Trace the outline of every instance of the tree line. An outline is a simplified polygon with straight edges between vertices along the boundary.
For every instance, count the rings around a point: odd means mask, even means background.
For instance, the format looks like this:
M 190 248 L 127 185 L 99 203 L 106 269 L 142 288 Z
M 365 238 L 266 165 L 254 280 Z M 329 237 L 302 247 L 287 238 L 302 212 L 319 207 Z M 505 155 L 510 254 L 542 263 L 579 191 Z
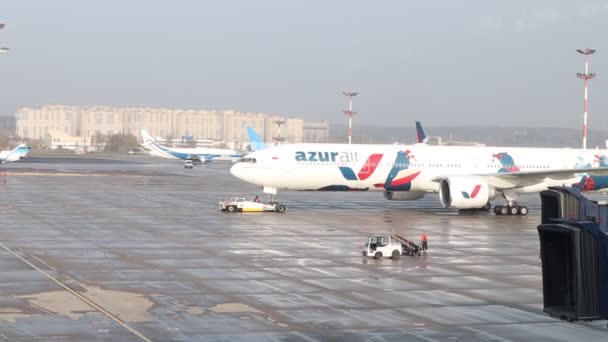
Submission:
M 132 134 L 127 134 L 119 133 L 111 135 L 105 135 L 97 132 L 95 135 L 90 137 L 90 145 L 97 148 L 98 150 L 103 148 L 105 151 L 125 153 L 134 148 L 140 146 L 137 137 Z M 10 131 L 6 129 L 0 129 L 0 150 L 7 150 L 14 147 L 15 144 L 24 140 L 17 136 L 12 135 Z M 50 147 L 50 138 L 48 139 L 25 139 L 28 145 L 35 149 L 42 149 Z

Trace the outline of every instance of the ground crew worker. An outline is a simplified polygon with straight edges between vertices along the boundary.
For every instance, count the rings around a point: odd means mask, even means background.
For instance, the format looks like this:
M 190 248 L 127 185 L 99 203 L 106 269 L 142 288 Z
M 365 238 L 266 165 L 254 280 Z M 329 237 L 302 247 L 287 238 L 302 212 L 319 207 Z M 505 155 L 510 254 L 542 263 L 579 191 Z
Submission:
M 421 245 L 422 247 L 422 251 L 426 251 L 428 248 L 428 236 L 426 232 L 423 232 L 421 236 L 420 237 Z
M 259 203 L 260 201 L 259 197 L 257 195 L 254 200 L 255 202 Z

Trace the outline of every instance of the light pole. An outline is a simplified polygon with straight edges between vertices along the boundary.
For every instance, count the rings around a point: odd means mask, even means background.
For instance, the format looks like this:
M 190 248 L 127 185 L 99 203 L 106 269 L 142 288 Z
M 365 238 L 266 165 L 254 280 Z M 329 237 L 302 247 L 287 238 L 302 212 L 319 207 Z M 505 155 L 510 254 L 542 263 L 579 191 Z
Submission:
M 595 77 L 597 75 L 589 72 L 589 56 L 597 51 L 592 49 L 587 48 L 583 50 L 579 49 L 575 50 L 579 53 L 585 55 L 585 72 L 576 74 L 578 78 L 584 79 L 584 102 L 583 125 L 583 149 L 586 149 L 587 143 L 587 139 L 588 123 L 587 125 L 588 117 L 588 92 L 589 80 Z
M 352 140 L 352 117 L 357 113 L 352 111 L 352 97 L 357 95 L 359 93 L 357 92 L 346 91 L 342 93 L 349 98 L 349 109 L 348 111 L 344 111 L 344 113 L 348 118 L 349 125 L 348 128 L 348 144 L 351 144 Z
M 278 135 L 271 138 L 275 141 L 275 145 L 279 144 L 285 140 L 286 139 L 282 137 L 281 130 L 282 125 L 284 125 L 287 121 L 283 119 L 278 119 L 273 121 L 274 124 L 277 125 L 278 129 Z

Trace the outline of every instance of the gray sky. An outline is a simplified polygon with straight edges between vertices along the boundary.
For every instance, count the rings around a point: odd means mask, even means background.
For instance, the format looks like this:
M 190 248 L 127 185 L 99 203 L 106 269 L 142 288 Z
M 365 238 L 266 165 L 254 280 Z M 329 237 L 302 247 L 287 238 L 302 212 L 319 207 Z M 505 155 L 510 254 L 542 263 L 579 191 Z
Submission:
M 591 70 L 600 74 L 591 84 L 590 126 L 608 130 L 608 0 L 587 1 L 483 0 L 457 1 L 342 1 L 320 0 L 294 1 L 279 0 L 223 1 L 184 0 L 180 1 L 122 0 L 86 1 L 0 0 L 0 20 L 8 25 L 0 34 L 0 44 L 12 49 L 0 57 L 0 113 L 11 114 L 19 107 L 49 104 L 134 106 L 181 108 L 230 109 L 300 116 L 310 120 L 324 119 L 342 123 L 346 100 L 340 91 L 351 89 L 360 91 L 354 103 L 358 122 L 410 126 L 416 118 L 428 125 L 520 125 L 575 127 L 581 126 L 583 83 L 574 74 L 583 70 L 583 59 L 574 49 L 589 47 L 599 50 L 591 59 Z

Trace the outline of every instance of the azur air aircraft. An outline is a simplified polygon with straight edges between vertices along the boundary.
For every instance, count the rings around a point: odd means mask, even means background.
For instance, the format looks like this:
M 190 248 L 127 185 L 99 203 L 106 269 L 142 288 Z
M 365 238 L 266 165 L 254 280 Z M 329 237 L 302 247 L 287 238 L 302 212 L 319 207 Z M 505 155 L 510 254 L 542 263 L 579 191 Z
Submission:
M 263 187 L 264 192 L 276 195 L 278 190 L 321 191 L 382 191 L 387 200 L 417 200 L 429 193 L 438 193 L 443 207 L 462 209 L 491 209 L 490 201 L 498 197 L 505 198 L 505 204 L 495 206 L 494 211 L 497 215 L 527 215 L 528 208 L 517 203 L 518 194 L 540 192 L 550 186 L 573 186 L 585 191 L 594 191 L 608 188 L 608 159 L 606 150 L 587 150 L 563 148 L 533 148 L 466 146 L 436 146 L 424 144 L 401 145 L 325 144 L 291 144 L 253 152 L 231 167 L 231 173 L 237 178 Z

